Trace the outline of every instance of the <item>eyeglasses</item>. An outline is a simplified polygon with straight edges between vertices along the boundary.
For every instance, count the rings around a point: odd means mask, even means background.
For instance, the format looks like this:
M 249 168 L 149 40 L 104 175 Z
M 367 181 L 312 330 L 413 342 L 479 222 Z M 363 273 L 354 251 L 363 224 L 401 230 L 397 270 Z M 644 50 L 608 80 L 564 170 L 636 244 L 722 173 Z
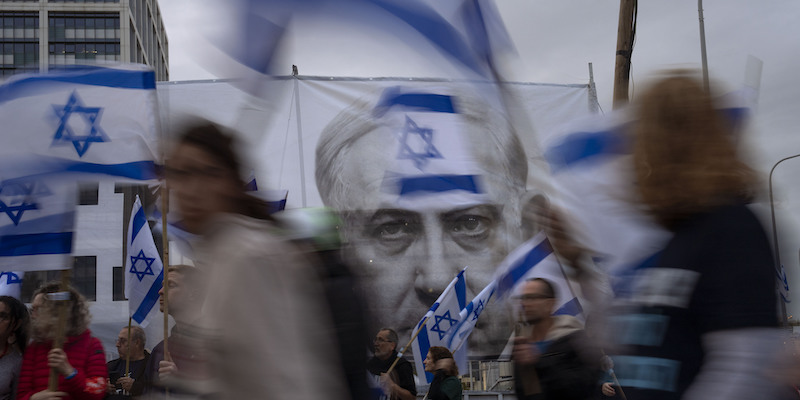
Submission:
M 514 296 L 514 299 L 520 301 L 532 301 L 544 299 L 550 299 L 555 297 L 551 296 L 540 294 L 526 294 L 522 295 Z
M 374 339 L 374 342 L 379 343 L 391 343 L 391 341 L 378 337 Z

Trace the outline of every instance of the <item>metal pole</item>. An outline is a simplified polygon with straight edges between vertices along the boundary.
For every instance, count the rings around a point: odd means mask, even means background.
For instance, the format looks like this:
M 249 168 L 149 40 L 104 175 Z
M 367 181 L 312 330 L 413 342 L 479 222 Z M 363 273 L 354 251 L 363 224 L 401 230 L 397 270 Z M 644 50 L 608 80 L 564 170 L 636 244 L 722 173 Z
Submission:
M 776 162 L 770 171 L 768 180 L 769 188 L 769 196 L 771 216 L 772 229 L 774 250 L 775 254 L 775 260 L 777 264 L 777 271 L 780 271 L 782 265 L 780 257 L 779 242 L 777 234 L 777 228 L 775 214 L 773 197 L 772 180 L 773 173 L 776 167 L 781 163 L 787 160 L 800 157 L 800 153 L 792 156 L 786 157 Z M 780 301 L 782 318 L 781 321 L 782 326 L 786 326 L 788 322 L 785 304 L 781 299 Z
M 702 67 L 703 78 L 704 88 L 706 92 L 710 92 L 709 83 L 708 69 L 707 58 L 706 45 L 704 23 L 702 0 L 698 0 L 698 7 L 699 23 L 701 47 Z

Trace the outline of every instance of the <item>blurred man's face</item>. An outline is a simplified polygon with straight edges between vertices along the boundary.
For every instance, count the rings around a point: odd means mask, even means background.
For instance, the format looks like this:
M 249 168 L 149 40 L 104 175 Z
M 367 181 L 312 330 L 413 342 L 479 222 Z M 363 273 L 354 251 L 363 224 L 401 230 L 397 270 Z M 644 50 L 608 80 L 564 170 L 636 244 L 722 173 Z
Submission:
M 186 302 L 191 301 L 190 296 L 190 290 L 185 285 L 183 281 L 183 276 L 179 273 L 173 271 L 168 273 L 168 284 L 169 294 L 168 292 L 169 307 L 168 311 L 170 315 L 180 314 L 183 310 L 187 309 Z M 164 313 L 164 291 L 163 287 L 159 291 L 159 299 L 160 311 Z
M 229 212 L 233 209 L 234 195 L 241 191 L 235 173 L 220 162 L 213 156 L 200 147 L 186 143 L 177 145 L 168 164 L 168 181 L 176 200 L 178 210 L 183 219 L 182 223 L 188 232 L 198 234 L 203 233 L 203 229 L 208 220 L 218 213 Z
M 116 343 L 116 347 L 118 351 L 120 358 L 125 358 L 129 357 L 130 349 L 130 344 L 133 340 L 132 337 L 129 341 L 128 334 L 128 330 L 129 329 L 125 328 L 120 331 Z
M 359 139 L 346 154 L 342 176 L 348 189 L 347 194 L 351 202 L 346 208 L 358 211 L 344 212 L 345 234 L 350 246 L 345 250 L 348 259 L 365 279 L 366 299 L 376 326 L 394 327 L 403 344 L 412 336 L 411 330 L 459 271 L 466 267 L 467 302 L 491 281 L 495 268 L 511 248 L 520 243 L 519 234 L 510 232 L 521 220 L 516 201 L 520 195 L 510 189 L 510 180 L 500 168 L 501 155 L 485 136 L 474 130 L 465 135 L 466 144 L 482 170 L 479 182 L 481 193 L 472 193 L 462 190 L 447 190 L 436 193 L 424 193 L 418 196 L 400 196 L 386 193 L 387 176 L 397 169 L 398 151 L 394 134 L 388 128 L 381 128 Z M 508 319 L 500 307 L 488 307 L 471 338 L 471 352 L 483 354 L 499 354 L 511 330 Z M 462 174 L 469 175 L 475 171 L 464 170 Z
M 375 357 L 384 360 L 388 358 L 393 352 L 396 347 L 396 343 L 391 342 L 389 339 L 389 331 L 382 330 L 378 332 L 373 342 L 373 349 Z
M 555 303 L 555 299 L 547 294 L 545 284 L 540 281 L 528 281 L 523 284 L 521 292 L 517 298 L 520 303 L 521 312 L 525 322 L 534 325 L 551 316 Z

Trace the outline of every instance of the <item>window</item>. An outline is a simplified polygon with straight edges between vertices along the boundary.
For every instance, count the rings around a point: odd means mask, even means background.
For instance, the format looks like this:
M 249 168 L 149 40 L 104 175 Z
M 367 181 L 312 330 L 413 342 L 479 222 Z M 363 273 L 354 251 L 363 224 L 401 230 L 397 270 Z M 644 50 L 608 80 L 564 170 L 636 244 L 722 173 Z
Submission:
M 79 198 L 78 205 L 98 205 L 99 189 L 99 183 L 95 182 L 91 183 L 84 182 L 79 184 Z
M 70 282 L 88 301 L 96 301 L 96 256 L 75 256 L 74 263 Z M 34 271 L 26 272 L 23 279 L 21 291 L 21 297 L 23 302 L 31 303 L 33 293 L 38 288 L 47 282 L 60 280 L 61 275 L 61 271 L 57 270 L 52 270 L 48 271 Z
M 74 287 L 90 301 L 96 300 L 96 256 L 76 256 L 72 274 L 72 283 Z
M 124 301 L 128 299 L 125 296 L 125 274 L 124 267 L 113 267 L 112 272 L 113 277 L 112 288 L 112 301 Z
M 17 73 L 32 72 L 38 72 L 39 50 L 38 36 L 39 26 L 38 12 L 0 12 L 0 56 L 0 78 L 9 76 Z
M 94 61 L 120 61 L 120 21 L 118 13 L 82 13 L 50 12 L 49 17 L 50 34 L 49 61 L 51 69 L 57 69 L 66 65 L 82 64 Z

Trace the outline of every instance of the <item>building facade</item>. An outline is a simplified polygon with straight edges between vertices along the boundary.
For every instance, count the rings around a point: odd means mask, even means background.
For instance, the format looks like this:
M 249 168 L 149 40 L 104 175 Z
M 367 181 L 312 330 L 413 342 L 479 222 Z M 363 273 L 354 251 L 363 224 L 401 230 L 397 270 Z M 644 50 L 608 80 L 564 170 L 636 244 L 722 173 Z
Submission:
M 156 80 L 165 81 L 169 79 L 167 38 L 157 0 L 0 0 L 0 81 L 16 74 L 59 70 L 83 64 L 124 63 L 139 63 L 151 66 L 156 71 Z M 89 301 L 93 318 L 91 329 L 103 342 L 107 358 L 116 358 L 114 343 L 120 328 L 128 324 L 128 303 L 124 293 L 125 230 L 135 195 L 146 192 L 147 187 L 107 182 L 81 182 L 77 204 L 76 233 L 73 245 L 74 262 L 71 278 L 72 283 Z M 25 272 L 22 285 L 22 300 L 29 303 L 32 292 L 43 283 L 60 277 L 60 271 Z M 156 321 L 147 328 L 150 348 L 162 338 L 163 322 Z
M 0 80 L 18 73 L 33 72 L 44 72 L 68 67 L 72 65 L 115 62 L 147 64 L 155 69 L 157 81 L 169 81 L 168 56 L 168 42 L 157 0 L 0 0 Z

